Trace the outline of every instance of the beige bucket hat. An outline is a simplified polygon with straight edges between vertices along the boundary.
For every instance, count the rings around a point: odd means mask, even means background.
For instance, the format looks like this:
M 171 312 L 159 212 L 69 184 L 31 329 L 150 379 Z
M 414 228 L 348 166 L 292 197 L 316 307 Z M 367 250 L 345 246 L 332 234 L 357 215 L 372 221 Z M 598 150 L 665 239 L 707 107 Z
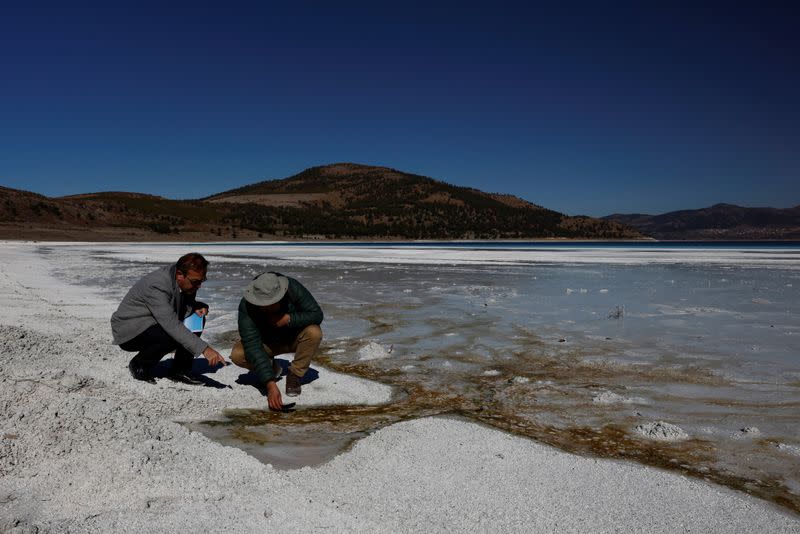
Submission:
M 244 297 L 248 303 L 258 306 L 269 306 L 281 300 L 285 294 L 288 288 L 288 278 L 284 276 L 280 276 L 270 272 L 266 272 L 261 274 L 251 281 L 244 291 Z

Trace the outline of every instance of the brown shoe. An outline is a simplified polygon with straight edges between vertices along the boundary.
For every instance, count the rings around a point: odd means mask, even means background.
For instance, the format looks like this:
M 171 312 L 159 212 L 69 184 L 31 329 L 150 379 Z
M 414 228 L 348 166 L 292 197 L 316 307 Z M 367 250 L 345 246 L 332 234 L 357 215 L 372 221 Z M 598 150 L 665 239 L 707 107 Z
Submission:
M 286 375 L 286 382 L 285 391 L 287 396 L 292 397 L 299 396 L 301 393 L 301 389 L 300 378 L 296 375 L 290 371 Z

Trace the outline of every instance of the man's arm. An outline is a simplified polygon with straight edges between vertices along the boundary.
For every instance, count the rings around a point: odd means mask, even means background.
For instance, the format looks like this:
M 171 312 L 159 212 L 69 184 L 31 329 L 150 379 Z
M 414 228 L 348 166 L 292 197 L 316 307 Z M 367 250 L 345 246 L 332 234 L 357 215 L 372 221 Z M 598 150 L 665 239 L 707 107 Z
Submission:
M 265 384 L 270 380 L 274 380 L 273 372 L 272 368 L 273 364 L 273 357 L 264 350 L 263 343 L 260 332 L 255 322 L 250 316 L 245 299 L 241 299 L 238 311 L 238 328 L 244 350 L 246 360 L 253 365 L 253 371 L 256 375 L 260 384 Z
M 283 406 L 282 403 L 282 397 L 279 389 L 275 381 L 271 379 L 266 384 L 267 388 L 267 392 L 268 404 L 271 409 L 276 410 L 281 410 Z
M 206 342 L 201 339 L 188 330 L 176 313 L 170 301 L 171 294 L 156 286 L 149 287 L 149 298 L 145 300 L 145 305 L 148 309 L 156 321 L 165 331 L 168 335 L 192 354 L 196 356 L 203 353 L 209 346 Z
M 276 382 L 277 377 L 273 376 L 273 358 L 264 349 L 259 329 L 249 313 L 245 299 L 241 299 L 238 314 L 238 328 L 244 351 L 246 360 L 253 365 L 253 371 L 256 375 L 258 382 L 266 386 L 269 407 L 274 410 L 282 410 L 282 397 Z
M 298 281 L 290 278 L 288 291 L 290 297 L 294 303 L 295 311 L 289 315 L 289 326 L 295 328 L 302 328 L 314 324 L 320 325 L 323 320 L 324 316 L 321 308 L 310 292 Z

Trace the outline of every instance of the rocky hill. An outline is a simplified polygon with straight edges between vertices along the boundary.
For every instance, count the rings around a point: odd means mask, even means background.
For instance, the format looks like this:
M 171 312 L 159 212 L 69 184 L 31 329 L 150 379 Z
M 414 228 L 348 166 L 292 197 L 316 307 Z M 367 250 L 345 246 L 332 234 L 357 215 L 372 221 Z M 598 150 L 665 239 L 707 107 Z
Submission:
M 637 233 L 621 225 L 584 217 L 569 217 L 510 195 L 486 193 L 475 189 L 456 186 L 422 176 L 401 172 L 390 168 L 342 163 L 311 168 L 289 178 L 262 182 L 217 194 L 203 200 L 212 203 L 241 204 L 241 226 L 267 232 L 297 233 L 328 236 L 432 239 L 566 237 L 613 238 L 637 237 Z
M 93 193 L 54 198 L 0 187 L 0 238 L 145 240 L 152 239 L 244 239 L 265 238 L 348 239 L 475 239 L 514 238 L 638 238 L 639 233 L 622 224 L 585 217 L 570 217 L 510 195 L 487 193 L 388 168 L 342 163 L 311 168 L 289 178 L 265 181 L 195 200 L 173 200 L 145 194 L 120 192 Z
M 602 219 L 634 227 L 644 235 L 658 239 L 671 240 L 737 240 L 800 239 L 800 206 L 786 209 L 768 208 L 749 208 L 728 204 L 717 204 L 708 208 L 676 211 L 659 215 L 631 214 L 613 214 Z

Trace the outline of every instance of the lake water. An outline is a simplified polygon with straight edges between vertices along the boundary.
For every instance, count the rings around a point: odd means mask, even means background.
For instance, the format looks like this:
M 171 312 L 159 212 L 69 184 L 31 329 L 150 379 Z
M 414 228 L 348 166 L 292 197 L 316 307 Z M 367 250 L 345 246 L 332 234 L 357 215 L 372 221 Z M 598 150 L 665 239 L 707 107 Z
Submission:
M 292 429 L 300 435 L 340 433 L 342 446 L 375 428 L 406 418 L 439 413 L 454 413 L 575 452 L 628 459 L 680 471 L 741 489 L 800 512 L 800 243 L 667 244 L 663 243 L 512 243 L 274 244 L 112 245 L 53 245 L 41 250 L 57 256 L 56 273 L 73 283 L 96 286 L 117 300 L 139 276 L 193 249 L 205 253 L 213 264 L 198 298 L 213 305 L 206 336 L 228 345 L 235 338 L 236 308 L 246 282 L 261 271 L 276 270 L 300 280 L 311 290 L 326 312 L 321 362 L 334 369 L 396 385 L 403 394 L 391 406 L 334 410 L 323 408 L 298 411 L 290 424 L 265 412 L 230 413 L 226 424 L 205 425 L 208 435 L 235 444 L 270 462 L 269 447 L 286 452 Z M 677 426 L 678 441 L 660 441 L 642 435 L 642 427 L 660 421 Z

